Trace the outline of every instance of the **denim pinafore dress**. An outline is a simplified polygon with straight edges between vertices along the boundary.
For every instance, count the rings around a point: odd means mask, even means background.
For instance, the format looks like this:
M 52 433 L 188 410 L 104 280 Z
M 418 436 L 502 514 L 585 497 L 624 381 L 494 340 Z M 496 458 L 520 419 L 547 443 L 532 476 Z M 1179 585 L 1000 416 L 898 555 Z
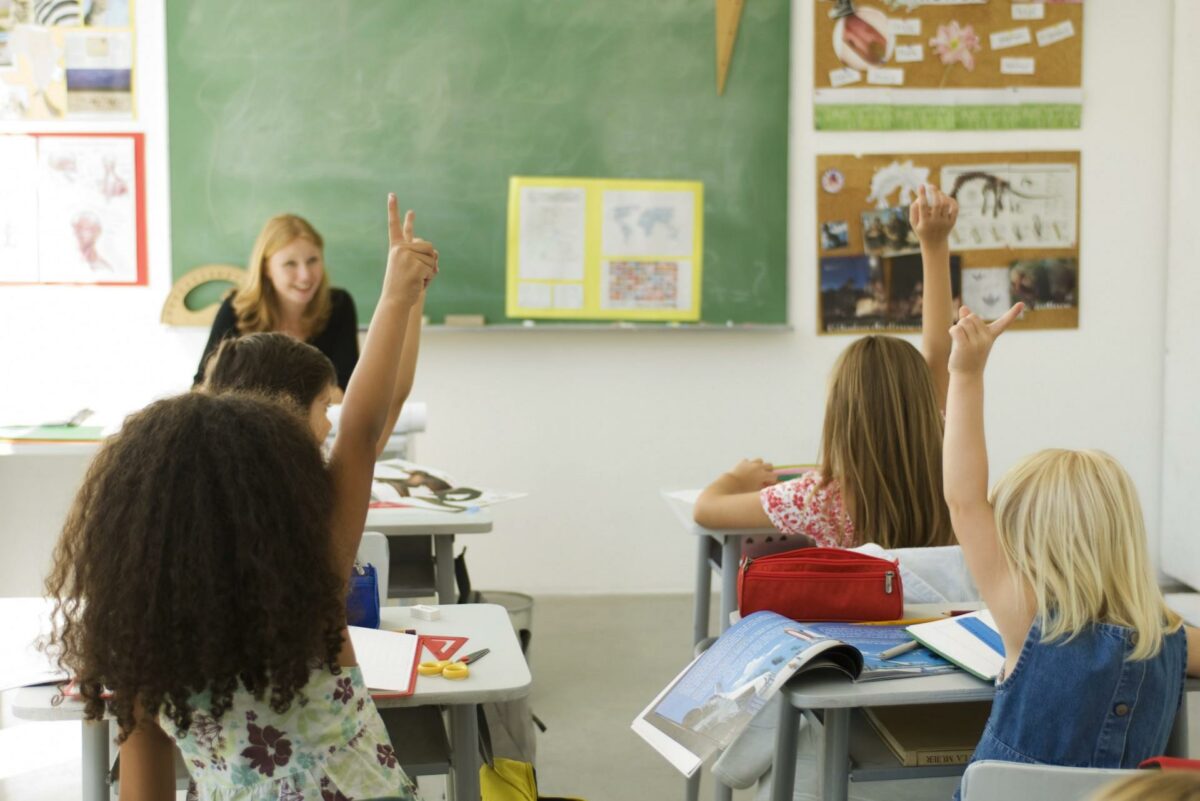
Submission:
M 1154 658 L 1138 661 L 1126 660 L 1136 642 L 1136 631 L 1111 624 L 1094 624 L 1069 641 L 1042 642 L 1039 621 L 1034 621 L 1012 673 L 997 685 L 991 713 L 980 741 L 970 761 L 992 760 L 1096 768 L 1136 768 L 1141 761 L 1164 752 L 1181 699 L 1187 664 L 1186 634 L 1182 629 L 1165 636 L 1162 649 Z

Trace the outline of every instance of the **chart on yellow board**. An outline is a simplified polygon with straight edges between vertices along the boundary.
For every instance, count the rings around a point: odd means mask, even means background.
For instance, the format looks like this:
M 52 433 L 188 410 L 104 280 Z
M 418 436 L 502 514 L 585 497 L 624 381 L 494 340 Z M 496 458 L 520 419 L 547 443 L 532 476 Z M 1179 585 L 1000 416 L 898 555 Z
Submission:
M 508 223 L 506 312 L 509 318 L 684 322 L 700 320 L 703 237 L 703 186 L 702 182 L 586 178 L 514 177 L 510 179 Z

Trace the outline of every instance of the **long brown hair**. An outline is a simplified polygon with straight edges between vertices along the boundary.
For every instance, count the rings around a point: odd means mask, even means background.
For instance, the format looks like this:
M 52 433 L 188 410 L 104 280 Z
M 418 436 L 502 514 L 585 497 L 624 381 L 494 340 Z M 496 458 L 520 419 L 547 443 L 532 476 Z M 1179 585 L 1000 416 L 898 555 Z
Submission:
M 233 304 L 239 333 L 265 332 L 278 330 L 281 315 L 278 298 L 273 285 L 266 275 L 268 260 L 277 252 L 298 238 L 307 239 L 323 251 L 324 243 L 318 232 L 304 218 L 291 214 L 282 214 L 271 218 L 265 223 L 254 245 L 248 266 L 246 284 L 233 295 Z M 331 294 L 327 271 L 322 271 L 322 277 L 316 293 L 305 310 L 302 321 L 311 336 L 323 330 L 331 315 Z
M 908 342 L 889 336 L 867 336 L 846 347 L 835 365 L 828 394 L 821 446 L 822 480 L 836 480 L 841 486 L 859 542 L 875 542 L 885 548 L 946 545 L 953 543 L 953 533 L 942 489 L 942 450 L 943 424 L 929 369 L 920 353 Z
M 48 644 L 48 652 L 75 675 L 90 720 L 104 716 L 103 689 L 112 691 L 108 707 L 126 737 L 141 716 L 161 715 L 182 730 L 191 726 L 193 694 L 208 690 L 216 718 L 227 710 L 239 685 L 284 712 L 321 663 L 335 673 L 345 619 L 343 583 L 334 573 L 331 533 L 333 487 L 316 442 L 304 422 L 282 404 L 258 397 L 190 393 L 157 402 L 128 418 L 119 433 L 106 442 L 91 465 L 64 526 L 45 589 L 56 602 L 56 624 Z

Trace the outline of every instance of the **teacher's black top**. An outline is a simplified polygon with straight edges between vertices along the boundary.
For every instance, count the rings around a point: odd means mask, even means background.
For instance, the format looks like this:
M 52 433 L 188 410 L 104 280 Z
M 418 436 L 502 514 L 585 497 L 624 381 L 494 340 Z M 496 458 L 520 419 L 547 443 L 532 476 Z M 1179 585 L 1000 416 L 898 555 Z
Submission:
M 344 391 L 358 360 L 357 315 L 352 298 L 344 289 L 331 288 L 331 313 L 325 328 L 307 341 L 318 349 L 330 359 L 334 366 L 339 387 Z M 193 383 L 198 384 L 203 381 L 205 365 L 210 355 L 224 338 L 239 336 L 232 294 L 222 302 L 215 319 Z

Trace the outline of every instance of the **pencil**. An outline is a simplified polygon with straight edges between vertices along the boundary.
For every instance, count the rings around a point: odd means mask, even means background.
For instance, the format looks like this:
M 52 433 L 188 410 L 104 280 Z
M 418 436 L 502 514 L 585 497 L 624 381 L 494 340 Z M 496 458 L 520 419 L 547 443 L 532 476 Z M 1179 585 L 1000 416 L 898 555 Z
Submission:
M 910 641 L 886 650 L 880 654 L 880 659 L 885 660 L 889 660 L 914 650 L 920 646 L 920 642 L 914 639 Z

